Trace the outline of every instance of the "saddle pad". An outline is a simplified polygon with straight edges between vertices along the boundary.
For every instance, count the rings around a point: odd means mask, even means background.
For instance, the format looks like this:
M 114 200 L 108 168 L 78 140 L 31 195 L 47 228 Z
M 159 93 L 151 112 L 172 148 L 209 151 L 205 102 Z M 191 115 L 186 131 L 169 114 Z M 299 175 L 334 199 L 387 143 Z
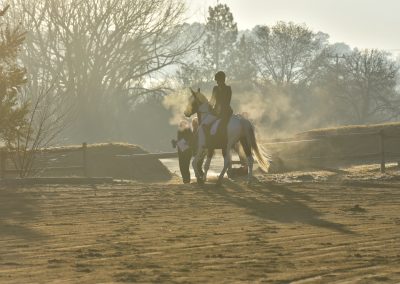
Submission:
M 215 135 L 217 132 L 220 121 L 220 119 L 217 120 L 213 123 L 211 127 L 210 132 L 211 135 Z

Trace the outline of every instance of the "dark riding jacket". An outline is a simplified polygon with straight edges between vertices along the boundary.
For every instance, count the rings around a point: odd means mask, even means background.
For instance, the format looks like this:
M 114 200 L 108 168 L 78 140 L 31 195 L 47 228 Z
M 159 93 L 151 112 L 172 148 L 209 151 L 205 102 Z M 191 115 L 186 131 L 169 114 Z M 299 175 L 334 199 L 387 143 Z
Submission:
M 192 152 L 194 148 L 195 144 L 194 138 L 194 134 L 190 128 L 186 128 L 182 130 L 179 130 L 177 133 L 177 141 L 184 139 L 188 145 L 189 147 L 190 148 L 185 151 L 189 150 Z M 178 152 L 180 152 L 179 148 L 178 147 Z
M 212 107 L 213 105 L 213 110 L 216 116 L 223 119 L 228 119 L 232 115 L 233 111 L 230 105 L 232 94 L 231 86 L 225 85 L 222 86 L 216 86 L 213 88 L 211 102 Z

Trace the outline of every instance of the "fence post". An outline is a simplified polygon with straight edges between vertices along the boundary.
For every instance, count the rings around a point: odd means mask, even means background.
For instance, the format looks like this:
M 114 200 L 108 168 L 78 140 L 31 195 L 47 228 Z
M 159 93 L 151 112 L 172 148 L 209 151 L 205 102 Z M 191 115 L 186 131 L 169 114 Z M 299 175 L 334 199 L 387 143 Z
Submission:
M 6 151 L 2 149 L 1 151 L 0 149 L 0 178 L 3 179 L 4 179 L 5 175 L 6 167 Z
M 82 155 L 83 161 L 83 173 L 85 177 L 89 176 L 87 174 L 87 143 L 85 142 L 83 143 L 82 144 L 82 153 L 83 157 Z
M 380 169 L 381 173 L 385 173 L 386 168 L 385 167 L 385 147 L 384 138 L 385 140 L 384 130 L 380 130 L 379 134 L 380 138 L 380 148 L 381 160 L 381 164 Z

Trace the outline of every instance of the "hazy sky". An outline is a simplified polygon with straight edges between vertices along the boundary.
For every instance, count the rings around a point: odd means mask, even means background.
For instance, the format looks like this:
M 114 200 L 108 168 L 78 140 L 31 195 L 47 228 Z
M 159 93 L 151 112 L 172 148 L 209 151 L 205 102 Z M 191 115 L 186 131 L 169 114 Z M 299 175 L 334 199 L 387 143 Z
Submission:
M 292 21 L 296 23 L 304 23 L 315 32 L 320 31 L 330 34 L 330 42 L 345 42 L 352 47 L 384 49 L 395 53 L 400 54 L 400 0 L 225 0 L 218 3 L 228 4 L 240 29 L 250 29 L 259 24 L 271 25 L 281 20 L 286 21 Z M 191 21 L 205 22 L 207 15 L 207 7 L 216 5 L 217 0 L 186 0 L 189 8 L 188 15 Z

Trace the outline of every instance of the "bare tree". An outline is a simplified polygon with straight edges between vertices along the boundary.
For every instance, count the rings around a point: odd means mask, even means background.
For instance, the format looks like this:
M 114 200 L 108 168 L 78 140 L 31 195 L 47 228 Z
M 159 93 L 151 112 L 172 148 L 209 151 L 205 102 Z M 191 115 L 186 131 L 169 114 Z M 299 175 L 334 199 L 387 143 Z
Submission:
M 257 26 L 254 31 L 255 33 L 255 38 L 253 46 L 253 64 L 257 67 L 259 75 L 265 82 L 273 82 L 275 85 L 280 86 L 296 83 L 307 83 L 314 77 L 325 58 L 325 54 L 326 38 L 314 33 L 304 25 L 299 25 L 292 23 L 279 22 L 271 28 L 267 26 Z
M 80 121 L 74 127 L 82 136 L 99 129 L 105 131 L 105 126 L 121 112 L 116 106 L 119 100 L 130 103 L 135 100 L 137 96 L 150 90 L 162 88 L 162 71 L 166 68 L 180 63 L 181 56 L 190 50 L 198 39 L 182 38 L 181 36 L 184 7 L 183 2 L 179 0 L 67 0 L 63 1 L 53 0 L 11 0 L 16 11 L 11 19 L 20 21 L 27 27 L 29 32 L 23 61 L 39 87 L 44 81 L 53 82 L 57 77 L 56 93 L 73 101 L 76 105 L 74 116 Z
M 400 95 L 396 90 L 399 67 L 394 60 L 390 59 L 389 53 L 377 50 L 358 50 L 356 49 L 336 63 L 333 73 L 336 78 L 331 81 L 330 88 L 332 94 L 336 100 L 340 103 L 341 111 L 351 122 L 359 124 L 386 121 L 399 116 L 400 112 Z
M 18 131 L 15 139 L 11 140 L 7 140 L 7 146 L 10 150 L 10 157 L 15 167 L 18 171 L 20 177 L 25 177 L 34 173 L 32 168 L 39 152 L 45 148 L 48 148 L 58 138 L 60 134 L 68 125 L 68 112 L 66 108 L 62 109 L 54 100 L 58 100 L 54 93 L 54 88 L 42 89 L 33 94 L 29 85 L 23 90 L 22 104 L 26 100 L 30 107 L 27 117 L 27 123 L 21 128 Z

